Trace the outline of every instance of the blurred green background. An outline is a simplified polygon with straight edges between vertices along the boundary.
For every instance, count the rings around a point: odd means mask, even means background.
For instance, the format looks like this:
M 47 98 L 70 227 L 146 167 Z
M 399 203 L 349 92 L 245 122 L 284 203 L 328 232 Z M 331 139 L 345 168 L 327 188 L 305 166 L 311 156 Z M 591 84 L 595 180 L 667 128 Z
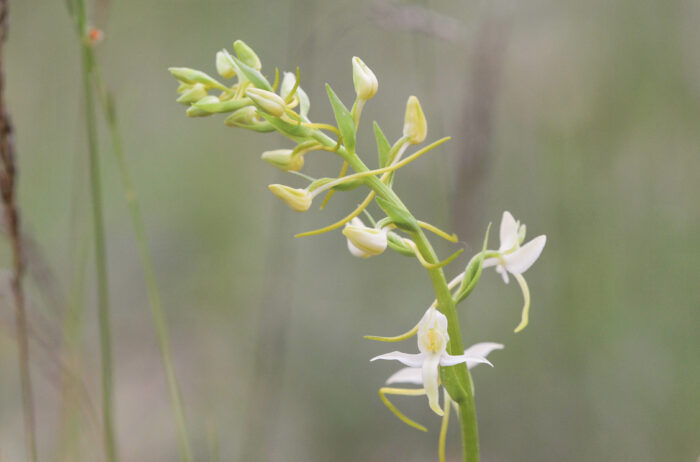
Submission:
M 402 171 L 395 187 L 418 217 L 459 234 L 467 253 L 447 270 L 453 276 L 480 245 L 485 228 L 507 209 L 528 225 L 528 235 L 548 234 L 543 258 L 526 274 L 533 297 L 530 327 L 515 335 L 522 298 L 514 282 L 507 286 L 490 270 L 460 312 L 466 344 L 496 340 L 507 348 L 490 356 L 496 367 L 474 369 L 483 461 L 694 461 L 700 453 L 700 285 L 697 280 L 700 251 L 700 2 L 696 0 L 591 1 L 511 0 L 384 2 L 132 0 L 97 6 L 93 20 L 106 34 L 98 50 L 106 81 L 115 92 L 125 146 L 141 201 L 173 337 L 173 347 L 198 461 L 209 460 L 214 446 L 224 461 L 337 461 L 436 460 L 439 421 L 422 399 L 394 399 L 402 410 L 430 428 L 426 435 L 403 425 L 381 403 L 375 393 L 397 364 L 370 364 L 367 359 L 393 348 L 363 340 L 363 334 L 397 334 L 412 326 L 433 298 L 427 275 L 417 263 L 392 253 L 365 262 L 351 257 L 339 232 L 295 240 L 292 234 L 328 224 L 345 215 L 361 198 L 360 192 L 337 194 L 325 210 L 296 215 L 266 191 L 269 183 L 303 184 L 297 178 L 284 176 L 259 160 L 261 151 L 290 146 L 285 139 L 226 128 L 221 117 L 189 119 L 174 101 L 176 84 L 165 69 L 183 65 L 214 73 L 214 53 L 239 38 L 253 46 L 263 60 L 264 71 L 301 69 L 302 85 L 311 98 L 313 121 L 333 120 L 322 84 L 328 81 L 348 104 L 353 100 L 350 57 L 360 55 L 379 77 L 379 92 L 362 113 L 360 152 L 375 166 L 370 120 L 378 120 L 391 140 L 399 137 L 407 95 L 418 95 L 428 118 L 430 139 L 452 134 L 453 141 Z M 87 219 L 86 158 L 77 42 L 63 2 L 12 2 L 6 61 L 9 108 L 14 119 L 20 169 L 19 194 L 25 230 L 34 240 L 28 287 L 33 336 L 31 344 L 41 460 L 59 460 L 60 417 L 61 320 L 80 249 L 91 249 Z M 104 125 L 100 125 L 113 318 L 119 444 L 124 461 L 177 461 L 175 434 L 133 233 Z M 0 310 L 0 461 L 24 461 L 22 423 L 11 300 L 3 273 Z M 83 401 L 95 409 L 100 398 L 92 257 L 87 266 Z M 99 460 L 99 433 L 85 417 L 80 438 L 84 460 Z M 339 161 L 319 153 L 306 157 L 311 175 L 336 174 Z M 447 440 L 450 461 L 461 458 L 456 424 Z M 4 266 L 10 267 L 10 251 L 4 239 L 0 251 Z M 438 243 L 443 259 L 452 247 Z M 414 350 L 412 340 L 400 349 Z

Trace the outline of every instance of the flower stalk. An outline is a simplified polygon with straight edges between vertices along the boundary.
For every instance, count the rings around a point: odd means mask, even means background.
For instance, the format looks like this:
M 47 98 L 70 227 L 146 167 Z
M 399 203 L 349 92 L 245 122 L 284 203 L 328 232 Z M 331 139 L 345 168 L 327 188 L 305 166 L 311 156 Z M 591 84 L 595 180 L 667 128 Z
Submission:
M 315 196 L 327 192 L 322 208 L 334 192 L 365 186 L 370 190 L 365 199 L 346 217 L 321 229 L 300 233 L 296 237 L 317 235 L 344 227 L 343 232 L 351 255 L 365 258 L 376 257 L 389 248 L 403 255 L 416 258 L 426 270 L 433 286 L 435 300 L 419 324 L 407 333 L 393 337 L 370 336 L 365 338 L 382 341 L 399 341 L 418 334 L 420 354 L 414 355 L 394 351 L 373 359 L 396 359 L 423 372 L 418 382 L 424 386 L 420 389 L 401 389 L 386 387 L 379 389 L 380 400 L 400 419 L 414 428 L 425 430 L 423 426 L 412 421 L 389 402 L 387 395 L 427 396 L 431 408 L 439 415 L 448 414 L 439 405 L 439 385 L 445 387 L 445 407 L 457 407 L 460 422 L 464 462 L 478 462 L 479 448 L 473 386 L 461 335 L 457 305 L 469 295 L 481 276 L 483 267 L 494 266 L 504 277 L 509 271 L 520 283 L 526 301 L 520 329 L 526 324 L 529 305 L 529 292 L 521 274 L 538 258 L 545 240 L 538 238 L 520 248 L 525 229 L 515 226 L 516 244 L 513 248 L 488 251 L 486 237 L 482 251 L 470 260 L 464 271 L 448 283 L 443 268 L 457 257 L 463 248 L 441 262 L 423 230 L 429 231 L 451 242 L 456 242 L 457 238 L 428 223 L 416 219 L 392 188 L 394 177 L 399 170 L 449 139 L 443 138 L 402 159 L 408 146 L 422 144 L 427 135 L 427 122 L 416 96 L 409 97 L 405 110 L 402 135 L 392 146 L 375 121 L 374 128 L 379 160 L 378 169 L 370 169 L 357 151 L 356 138 L 363 105 L 376 94 L 378 86 L 375 74 L 358 58 L 353 58 L 353 79 L 357 98 L 349 111 L 330 86 L 325 85 L 337 125 L 311 122 L 308 117 L 309 101 L 299 84 L 299 74 L 285 73 L 280 96 L 261 73 L 262 66 L 251 67 L 243 63 L 243 56 L 250 48 L 230 59 L 240 80 L 232 88 L 247 85 L 246 94 L 248 98 L 245 109 L 251 121 L 234 125 L 259 131 L 258 123 L 266 124 L 265 129 L 275 130 L 298 144 L 296 149 L 263 154 L 265 160 L 311 182 L 305 189 L 280 184 L 270 185 L 271 191 L 295 211 L 308 211 Z M 344 162 L 337 178 L 311 178 L 298 171 L 304 166 L 290 164 L 294 154 L 309 146 L 334 153 Z M 439 444 L 439 458 L 444 461 L 446 431 L 449 421 L 446 415 L 441 430 Z M 374 201 L 386 216 L 375 221 L 365 209 Z M 480 344 L 484 355 L 501 344 Z M 365 211 L 373 227 L 365 226 L 358 216 Z M 175 75 L 183 85 L 195 73 Z M 489 362 L 482 358 L 472 358 L 474 362 Z M 507 242 L 513 240 L 509 227 Z M 293 110 L 298 103 L 300 107 L 299 114 Z M 191 107 L 202 108 L 196 102 Z M 346 174 L 350 167 L 355 173 Z

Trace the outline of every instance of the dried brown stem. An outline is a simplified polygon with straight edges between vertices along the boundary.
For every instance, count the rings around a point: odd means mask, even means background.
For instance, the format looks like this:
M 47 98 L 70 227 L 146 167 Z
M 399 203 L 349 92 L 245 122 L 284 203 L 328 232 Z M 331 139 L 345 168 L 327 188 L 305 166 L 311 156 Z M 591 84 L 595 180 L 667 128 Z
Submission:
M 22 278 L 24 270 L 19 212 L 16 200 L 16 189 L 17 171 L 16 167 L 12 124 L 6 107 L 5 100 L 4 64 L 3 60 L 2 47 L 7 37 L 8 25 L 8 0 L 0 0 L 0 194 L 2 198 L 5 220 L 13 255 L 13 276 L 11 282 L 12 291 L 14 300 L 20 373 L 25 429 L 27 459 L 36 462 L 37 458 L 35 435 L 35 421 L 30 372 L 29 367 L 29 353 L 27 321 L 22 284 Z

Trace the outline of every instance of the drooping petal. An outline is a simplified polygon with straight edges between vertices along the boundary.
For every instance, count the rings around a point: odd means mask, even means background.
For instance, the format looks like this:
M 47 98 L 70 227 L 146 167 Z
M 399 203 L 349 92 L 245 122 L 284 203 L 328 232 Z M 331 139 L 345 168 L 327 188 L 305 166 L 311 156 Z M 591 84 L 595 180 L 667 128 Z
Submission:
M 423 364 L 425 355 L 421 354 L 409 354 L 397 351 L 392 352 L 377 356 L 369 360 L 371 361 L 380 360 L 394 360 L 398 361 L 407 366 L 412 367 L 421 367 Z
M 504 211 L 500 227 L 500 246 L 499 251 L 504 252 L 513 248 L 518 243 L 518 224 L 510 212 Z
M 426 355 L 422 364 L 422 374 L 423 384 L 431 409 L 438 415 L 442 416 L 444 413 L 439 404 L 439 365 L 441 361 L 441 356 L 436 354 L 437 355 Z
M 532 240 L 511 254 L 503 255 L 503 259 L 507 270 L 511 273 L 516 274 L 520 274 L 526 271 L 539 257 L 546 243 L 546 235 L 541 235 Z
M 486 358 L 479 356 L 456 355 L 454 356 L 446 353 L 441 356 L 440 363 L 441 366 L 452 366 L 461 363 L 473 363 L 474 365 L 479 364 L 487 364 L 493 366 Z
M 492 342 L 482 342 L 473 345 L 468 348 L 464 351 L 464 356 L 475 356 L 485 358 L 493 351 L 503 349 L 505 345 L 501 344 Z M 480 363 L 467 360 L 467 365 L 470 369 L 476 365 Z
M 503 265 L 499 265 L 497 266 L 496 267 L 496 272 L 497 272 L 501 275 L 504 282 L 504 283 L 508 284 L 509 283 L 509 279 L 508 272 L 504 266 Z
M 482 266 L 484 268 L 486 268 L 496 266 L 500 264 L 500 260 L 497 258 L 488 258 L 483 261 Z
M 407 367 L 402 369 L 401 369 L 389 377 L 386 382 L 387 384 L 398 383 L 409 383 L 414 384 L 423 385 L 422 372 L 420 368 L 412 367 Z

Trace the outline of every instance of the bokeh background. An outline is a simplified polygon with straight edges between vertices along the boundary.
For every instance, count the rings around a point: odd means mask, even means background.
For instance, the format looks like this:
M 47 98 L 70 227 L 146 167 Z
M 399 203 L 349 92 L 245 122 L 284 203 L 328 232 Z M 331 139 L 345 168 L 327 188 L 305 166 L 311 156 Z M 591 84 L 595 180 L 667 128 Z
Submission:
M 174 101 L 176 84 L 165 69 L 182 65 L 214 73 L 214 53 L 240 37 L 256 49 L 267 73 L 301 67 L 302 85 L 311 97 L 313 121 L 333 120 L 322 84 L 329 81 L 347 103 L 353 100 L 350 57 L 360 55 L 379 77 L 379 93 L 366 107 L 360 134 L 361 153 L 375 165 L 370 120 L 378 120 L 391 140 L 400 136 L 406 97 L 417 94 L 427 115 L 430 139 L 452 134 L 453 142 L 401 171 L 396 189 L 420 218 L 458 233 L 468 256 L 477 251 L 488 222 L 498 224 L 503 209 L 527 223 L 529 236 L 546 233 L 549 241 L 541 259 L 527 274 L 533 296 L 530 327 L 513 335 L 520 313 L 521 293 L 490 270 L 460 312 L 466 342 L 499 341 L 507 347 L 491 356 L 496 367 L 474 369 L 483 461 L 694 461 L 700 454 L 700 232 L 700 3 L 695 0 L 504 0 L 388 2 L 130 0 L 93 8 L 94 23 L 106 32 L 99 53 L 106 80 L 115 93 L 127 153 L 142 204 L 172 333 L 174 354 L 198 461 L 308 461 L 436 460 L 438 421 L 422 399 L 396 398 L 398 406 L 431 429 L 425 435 L 403 425 L 380 402 L 375 391 L 399 365 L 367 362 L 388 347 L 362 340 L 363 334 L 396 334 L 412 326 L 432 299 L 430 283 L 420 265 L 393 253 L 363 262 L 350 256 L 339 232 L 295 240 L 292 234 L 336 221 L 360 200 L 359 192 L 335 195 L 327 210 L 295 215 L 266 191 L 268 183 L 302 184 L 259 161 L 261 151 L 290 146 L 284 139 L 226 128 L 221 117 L 189 119 Z M 63 1 L 11 1 L 11 29 L 6 56 L 9 107 L 14 118 L 20 169 L 19 194 L 25 230 L 31 241 L 28 287 L 33 335 L 31 346 L 42 460 L 61 460 L 64 437 L 60 371 L 66 308 L 81 262 L 87 262 L 84 315 L 69 339 L 82 344 L 80 460 L 100 460 L 99 435 L 93 415 L 99 401 L 99 363 L 85 168 L 86 159 L 78 46 Z M 104 125 L 100 126 L 114 330 L 118 439 L 124 461 L 177 461 L 176 440 L 134 237 Z M 20 396 L 11 301 L 4 276 L 0 307 L 0 461 L 24 461 Z M 328 154 L 307 156 L 310 174 L 334 174 L 340 163 Z M 450 460 L 460 460 L 456 425 L 447 440 Z M 6 240 L 0 246 L 3 265 L 11 264 Z M 467 255 L 447 269 L 455 275 Z M 452 248 L 438 243 L 442 256 Z

